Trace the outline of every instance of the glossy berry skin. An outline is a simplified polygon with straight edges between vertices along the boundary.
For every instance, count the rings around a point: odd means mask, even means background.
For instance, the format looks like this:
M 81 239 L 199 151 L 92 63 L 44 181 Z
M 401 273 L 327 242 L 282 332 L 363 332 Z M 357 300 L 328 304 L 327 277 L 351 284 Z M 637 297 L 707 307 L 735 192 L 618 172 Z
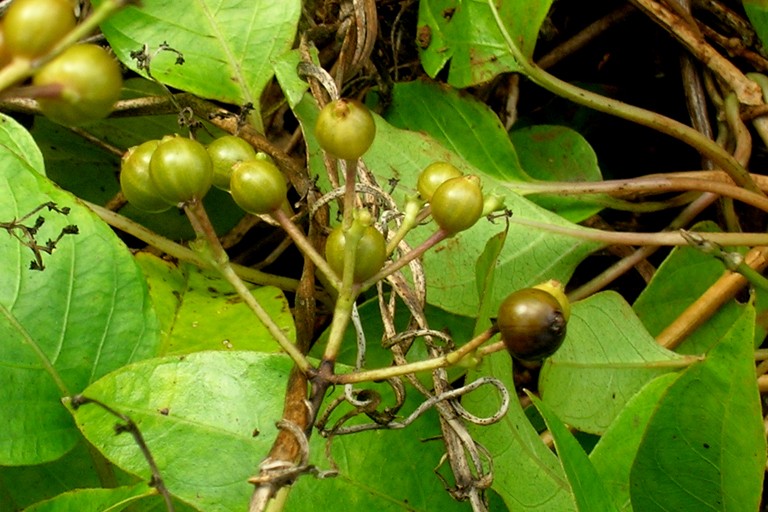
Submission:
M 525 288 L 512 293 L 503 301 L 498 311 L 497 324 L 503 341 L 509 353 L 514 357 L 522 360 L 531 361 L 540 360 L 553 354 L 562 344 L 565 337 L 568 318 L 561 303 L 551 292 L 537 288 Z
M 287 191 L 287 186 L 285 178 L 278 168 L 265 157 L 242 162 L 235 165 L 232 172 L 230 184 L 230 189 L 233 199 L 243 210 L 254 215 L 267 214 L 281 208 L 286 199 Z
M 129 149 L 122 158 L 121 163 L 120 183 L 122 191 L 128 202 L 137 208 L 152 213 L 158 213 L 170 209 L 172 205 L 160 197 L 150 176 L 149 166 L 151 158 L 160 141 L 156 140 L 151 140 Z
M 177 204 L 203 198 L 212 185 L 213 177 L 213 165 L 206 149 L 200 142 L 184 137 L 177 136 L 164 138 L 155 150 L 150 161 L 150 171 L 151 179 L 158 193 L 163 199 L 172 204 Z
M 1 23 L 0 25 L 0 67 L 3 67 L 10 63 L 13 57 L 13 56 L 8 49 L 5 39 L 4 29 Z
M 432 163 L 422 170 L 418 178 L 417 187 L 420 197 L 426 201 L 430 201 L 435 190 L 446 181 L 450 179 L 462 176 L 462 172 L 457 168 L 451 164 L 446 162 L 439 161 Z
M 383 266 L 386 259 L 386 243 L 382 234 L 374 226 L 367 226 L 364 231 L 358 243 L 354 267 L 353 281 L 358 283 L 362 282 L 375 275 Z M 343 273 L 345 248 L 346 244 L 346 237 L 343 229 L 339 226 L 330 233 L 327 239 L 325 253 L 327 262 L 341 279 Z
M 44 55 L 69 32 L 74 28 L 76 22 L 72 4 L 69 0 L 14 0 L 3 17 L 3 22 L 6 44 L 9 52 L 14 55 L 29 58 L 36 58 Z
M 71 47 L 42 67 L 33 78 L 33 84 L 37 86 L 51 86 L 59 84 L 63 87 L 61 93 L 58 97 L 47 97 L 38 99 L 42 112 L 53 121 L 66 125 L 79 125 L 101 119 L 109 115 L 120 96 L 122 85 L 122 78 L 120 68 L 117 62 L 106 50 L 99 46 L 91 44 L 79 44 Z
M 484 199 L 479 180 L 476 176 L 469 175 L 449 179 L 440 185 L 434 192 L 430 201 L 432 217 L 440 227 L 450 235 L 466 230 L 477 222 L 483 213 Z
M 214 174 L 213 179 L 213 185 L 220 189 L 230 191 L 230 182 L 233 166 L 240 162 L 256 159 L 256 152 L 252 146 L 242 138 L 232 135 L 226 135 L 216 139 L 208 145 L 207 149 L 212 161 Z
M 319 113 L 315 127 L 315 135 L 321 147 L 327 152 L 340 159 L 353 160 L 362 156 L 372 144 L 376 131 L 375 123 L 372 115 L 367 107 L 357 100 L 343 98 L 328 103 Z

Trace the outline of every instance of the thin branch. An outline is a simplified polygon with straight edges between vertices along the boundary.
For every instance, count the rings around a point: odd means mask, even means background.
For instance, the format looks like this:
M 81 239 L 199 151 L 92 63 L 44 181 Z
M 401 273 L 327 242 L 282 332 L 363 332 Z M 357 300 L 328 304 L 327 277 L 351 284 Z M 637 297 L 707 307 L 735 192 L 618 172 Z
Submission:
M 466 357 L 471 355 L 481 345 L 489 340 L 497 332 L 495 328 L 490 328 L 485 331 L 458 349 L 442 356 L 422 361 L 366 371 L 354 373 L 332 375 L 329 379 L 334 384 L 343 384 L 382 380 L 414 373 L 434 370 L 439 368 L 443 368 L 457 364 Z
M 557 95 L 587 107 L 632 121 L 678 139 L 688 144 L 710 159 L 728 173 L 737 184 L 758 194 L 762 194 L 752 180 L 748 172 L 726 151 L 697 131 L 679 122 L 651 111 L 637 107 L 582 89 L 553 76 L 531 62 L 527 58 L 520 50 L 508 32 L 493 0 L 486 0 L 510 53 L 527 77 L 542 87 Z M 762 102 L 762 98 L 758 97 L 750 104 L 758 104 Z M 759 87 L 750 81 L 755 89 L 755 93 L 759 95 Z
M 119 434 L 127 432 L 130 433 L 148 464 L 152 475 L 149 485 L 154 488 L 163 496 L 168 512 L 174 512 L 175 508 L 173 503 L 171 494 L 166 487 L 156 462 L 140 430 L 134 421 L 128 416 L 114 409 L 101 401 L 80 395 L 77 395 L 71 398 L 71 407 L 76 410 L 82 405 L 91 404 L 95 405 L 121 420 L 125 424 L 117 424 L 115 428 L 115 433 Z
M 510 223 L 590 241 L 606 244 L 647 246 L 647 245 L 671 246 L 688 245 L 686 239 L 679 233 L 666 232 L 648 233 L 624 232 L 610 232 L 580 227 L 570 227 L 511 216 Z M 728 246 L 757 246 L 768 245 L 768 233 L 707 233 L 700 234 L 712 242 Z
M 763 103 L 761 91 L 758 86 L 746 78 L 737 67 L 719 53 L 701 37 L 696 25 L 692 26 L 663 4 L 653 0 L 632 0 L 632 2 L 648 15 L 655 22 L 677 39 L 699 60 L 729 85 L 738 97 L 740 103 L 751 105 L 758 105 Z
M 160 235 L 148 229 L 142 225 L 124 216 L 93 203 L 83 201 L 86 205 L 107 223 L 113 227 L 129 234 L 141 240 L 149 245 L 174 258 L 191 263 L 202 268 L 206 268 L 210 265 L 199 254 L 192 250 Z M 286 291 L 296 291 L 299 282 L 295 279 L 265 273 L 249 267 L 231 263 L 236 274 L 247 281 L 256 284 L 274 286 Z
M 212 257 L 208 264 L 214 266 L 229 283 L 261 322 L 284 351 L 291 357 L 298 368 L 306 373 L 312 370 L 312 366 L 303 353 L 286 335 L 263 308 L 233 269 L 226 252 L 221 245 L 219 241 L 202 204 L 198 201 L 193 201 L 184 205 L 184 210 L 200 240 L 206 240 Z

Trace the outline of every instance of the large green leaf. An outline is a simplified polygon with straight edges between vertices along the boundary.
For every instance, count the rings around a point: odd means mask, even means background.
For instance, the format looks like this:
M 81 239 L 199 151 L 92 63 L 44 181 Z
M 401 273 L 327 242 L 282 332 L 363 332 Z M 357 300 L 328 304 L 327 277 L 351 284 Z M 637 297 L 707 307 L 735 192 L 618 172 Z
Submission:
M 281 416 L 285 381 L 293 363 L 287 356 L 275 354 L 212 351 L 194 353 L 186 356 L 158 358 L 127 366 L 106 376 L 85 390 L 85 396 L 104 401 L 136 422 L 159 467 L 168 489 L 177 497 L 207 512 L 246 510 L 253 486 L 247 482 L 268 452 L 277 432 L 275 421 Z M 443 449 L 440 442 L 422 442 L 440 433 L 435 416 L 428 414 L 405 430 L 363 433 L 334 439 L 333 453 L 341 474 L 335 479 L 316 481 L 310 476 L 303 476 L 292 491 L 289 510 L 435 510 L 465 510 L 465 506 L 452 500 L 432 471 L 439 461 Z M 84 405 L 73 414 L 86 437 L 117 465 L 146 479 L 150 476 L 147 464 L 132 438 L 128 434 L 115 435 L 114 425 L 118 420 L 95 405 Z M 329 467 L 324 454 L 325 439 L 313 435 L 311 450 L 313 460 L 321 470 Z
M 655 376 L 684 367 L 686 359 L 659 346 L 645 330 L 626 302 L 615 292 L 604 292 L 574 304 L 565 343 L 546 363 L 541 373 L 539 386 L 544 399 L 563 421 L 580 430 L 598 434 L 603 433 L 633 395 Z
M 423 81 L 414 81 L 394 85 L 392 93 L 392 102 L 385 113 L 385 119 L 396 127 L 429 134 L 444 147 L 448 149 L 488 175 L 503 181 L 532 181 L 521 167 L 515 149 L 498 117 L 488 106 L 468 95 L 462 95 L 455 90 Z
M 518 129 L 508 134 L 495 113 L 484 104 L 471 97 L 426 81 L 416 81 L 396 84 L 393 89 L 392 100 L 385 113 L 385 119 L 399 128 L 426 133 L 485 174 L 509 185 L 520 182 L 545 181 L 600 181 L 601 175 L 594 150 L 579 133 L 567 127 L 554 125 L 531 126 Z M 542 193 L 530 196 L 534 202 L 576 223 L 599 211 L 603 206 L 574 197 L 566 197 Z
M 251 121 L 261 130 L 260 96 L 273 74 L 272 60 L 291 48 L 294 42 L 302 3 L 298 0 L 283 0 L 279 2 L 268 0 L 196 0 L 181 2 L 170 0 L 143 0 L 140 6 L 127 7 L 101 25 L 102 30 L 119 59 L 131 69 L 138 71 L 137 63 L 129 54 L 146 46 L 150 52 L 156 53 L 163 42 L 182 54 L 185 63 L 176 64 L 177 53 L 162 50 L 151 60 L 151 72 L 153 77 L 166 84 L 202 97 L 239 105 L 252 104 L 256 109 Z
M 536 125 L 513 130 L 509 135 L 517 151 L 522 166 L 528 175 L 535 179 L 546 181 L 576 182 L 581 181 L 600 181 L 602 177 L 594 150 L 580 133 L 566 126 L 552 125 Z M 578 197 L 559 196 L 554 194 L 541 193 L 526 196 L 537 204 L 574 222 L 578 222 L 585 219 L 601 210 L 601 205 L 585 201 Z
M 146 253 L 140 253 L 137 259 L 147 278 L 153 303 L 161 322 L 162 342 L 158 355 L 184 354 L 205 350 L 253 350 L 265 352 L 277 352 L 281 348 L 264 326 L 224 279 L 188 264 L 176 265 Z M 289 339 L 295 339 L 295 327 L 288 303 L 281 290 L 270 286 L 262 286 L 251 290 L 254 296 L 270 317 L 285 333 Z
M 569 432 L 567 428 L 547 405 L 534 395 L 530 394 L 532 401 L 543 417 L 552 436 L 559 460 L 568 479 L 578 510 L 585 512 L 608 512 L 617 510 L 610 500 L 602 480 L 582 447 L 573 435 Z
M 45 171 L 43 156 L 35 141 L 27 130 L 12 118 L 5 115 L 0 115 L 0 145 L 3 153 L 9 153 L 15 155 L 17 159 L 23 162 L 32 169 L 44 175 Z
M 766 459 L 766 443 L 760 398 L 755 377 L 753 353 L 754 309 L 747 306 L 732 328 L 708 354 L 705 360 L 688 369 L 667 390 L 649 422 L 630 474 L 632 505 L 637 511 L 674 510 L 758 510 L 761 498 Z
M 152 359 L 124 367 L 95 382 L 84 391 L 85 396 L 107 403 L 136 422 L 161 471 L 168 489 L 176 496 L 202 510 L 214 512 L 246 509 L 252 487 L 246 482 L 267 452 L 276 432 L 275 422 L 282 410 L 283 387 L 292 363 L 287 357 L 250 352 L 225 352 L 212 351 L 194 353 L 186 356 Z M 130 435 L 116 435 L 114 429 L 117 419 L 96 405 L 84 405 L 75 412 L 75 418 L 84 435 L 112 461 L 125 470 L 147 479 L 150 475 L 147 463 Z
M 67 216 L 44 209 L 23 222 L 30 226 L 38 215 L 46 220 L 36 235 L 39 245 L 56 238 L 65 225 L 76 224 L 80 234 L 64 236 L 51 255 L 43 255 L 44 271 L 30 270 L 31 250 L 10 236 L 0 236 L 0 310 L 0 332 L 0 385 L 7 395 L 0 409 L 0 421 L 4 426 L 4 434 L 0 439 L 0 464 L 33 464 L 56 459 L 72 448 L 78 439 L 78 433 L 60 402 L 61 396 L 77 392 L 103 375 L 127 363 L 154 355 L 158 343 L 157 320 L 150 304 L 145 283 L 129 252 L 113 232 L 90 211 L 27 165 L 35 156 L 21 160 L 16 153 L 0 151 L 0 189 L 6 191 L 0 201 L 0 219 L 5 222 L 20 218 L 42 204 L 52 201 L 71 210 Z
M 510 357 L 505 353 L 496 353 L 485 359 L 479 368 L 468 373 L 467 382 L 479 376 L 490 375 L 500 380 L 513 394 L 508 412 L 498 423 L 485 426 L 469 426 L 473 438 L 488 450 L 494 461 L 494 472 L 493 489 L 499 493 L 511 511 L 566 512 L 577 509 L 565 474 L 555 455 L 543 442 L 532 426 L 514 393 Z M 488 386 L 482 386 L 462 399 L 462 404 L 472 413 L 481 416 L 490 416 L 496 412 L 499 402 L 498 392 Z
M 90 454 L 84 441 L 80 441 L 77 446 L 60 458 L 54 461 L 42 464 L 22 466 L 0 466 L 0 512 L 15 512 L 40 501 L 52 498 L 57 495 L 77 487 L 96 487 L 101 485 Z
M 590 453 L 590 459 L 599 474 L 612 498 L 614 504 L 622 511 L 631 511 L 630 492 L 630 471 L 647 425 L 661 398 L 668 388 L 681 375 L 677 374 L 665 374 L 649 382 L 628 402 Z
M 147 498 L 156 494 L 156 490 L 150 487 L 145 483 L 133 486 L 108 489 L 79 489 L 64 493 L 50 500 L 36 504 L 26 509 L 25 512 L 72 512 L 78 510 L 83 511 L 87 510 L 105 512 L 118 512 L 139 501 Z
M 485 191 L 502 194 L 514 216 L 578 229 L 578 227 L 528 201 L 514 192 L 514 185 L 500 182 L 476 168 L 426 134 L 396 128 L 376 115 L 377 135 L 371 147 L 362 158 L 380 184 L 386 185 L 392 179 L 398 183 L 392 196 L 403 206 L 406 196 L 415 194 L 418 175 L 427 165 L 437 160 L 449 161 L 461 170 L 481 177 Z M 511 291 L 551 279 L 567 282 L 574 269 L 585 257 L 600 245 L 594 243 L 511 224 L 497 264 L 494 287 L 488 301 L 490 309 L 494 310 Z M 481 219 L 475 226 L 442 243 L 435 249 L 428 251 L 423 258 L 429 289 L 428 301 L 452 313 L 468 316 L 476 315 L 479 303 L 476 291 L 475 265 L 489 238 L 495 236 L 502 228 L 499 223 Z M 295 109 L 304 127 L 308 141 L 310 168 L 319 173 L 324 170 L 322 154 L 312 132 L 318 109 L 310 98 L 306 98 Z M 417 229 L 408 239 L 414 247 L 436 230 L 433 222 Z
M 487 0 L 423 0 L 419 3 L 418 42 L 422 48 L 421 61 L 424 68 L 432 78 L 450 61 L 448 84 L 461 88 L 489 81 L 500 73 L 520 71 L 519 66 L 508 52 Z M 497 2 L 497 9 L 508 32 L 529 59 L 532 55 L 539 30 L 553 0 L 535 0 L 522 2 Z

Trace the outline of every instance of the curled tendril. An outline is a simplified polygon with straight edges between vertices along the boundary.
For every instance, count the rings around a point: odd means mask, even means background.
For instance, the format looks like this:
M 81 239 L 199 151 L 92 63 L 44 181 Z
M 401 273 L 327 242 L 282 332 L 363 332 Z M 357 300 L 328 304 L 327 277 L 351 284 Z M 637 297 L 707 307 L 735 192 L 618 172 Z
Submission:
M 427 411 L 440 402 L 450 401 L 457 414 L 463 419 L 471 423 L 481 425 L 489 425 L 499 421 L 507 412 L 510 404 L 510 394 L 502 382 L 493 377 L 481 377 L 467 385 L 438 394 L 430 397 L 420 404 L 411 414 L 401 421 L 392 421 L 385 423 L 368 423 L 343 427 L 339 421 L 330 429 L 321 431 L 321 435 L 328 436 L 345 435 L 363 431 L 382 429 L 402 429 L 407 427 Z M 501 399 L 499 406 L 492 415 L 485 417 L 479 417 L 469 412 L 455 400 L 473 391 L 486 384 L 494 386 L 499 392 Z M 335 407 L 345 400 L 341 398 L 335 405 Z M 348 419 L 353 416 L 346 414 L 344 420 Z
M 430 329 L 417 329 L 399 333 L 392 337 L 385 339 L 382 343 L 385 349 L 412 339 L 420 337 L 431 337 L 438 338 L 444 341 L 451 346 L 453 342 L 452 338 L 447 334 L 441 331 Z
M 359 193 L 366 193 L 374 196 L 385 205 L 390 210 L 397 210 L 397 206 L 393 198 L 379 188 L 373 186 L 360 183 L 355 183 L 355 191 Z M 332 190 L 317 199 L 313 204 L 309 212 L 310 217 L 314 217 L 318 210 L 332 201 L 344 196 L 345 191 L 344 187 L 340 187 Z
M 286 419 L 282 419 L 275 424 L 280 429 L 289 432 L 295 439 L 299 447 L 300 461 L 296 463 L 284 460 L 278 460 L 270 458 L 263 460 L 259 467 L 260 474 L 249 479 L 250 483 L 259 485 L 264 484 L 277 484 L 281 482 L 290 482 L 298 476 L 311 470 L 308 464 L 309 456 L 309 442 L 307 437 L 303 430 L 295 423 Z
M 302 79 L 313 78 L 317 80 L 324 88 L 330 97 L 331 101 L 339 99 L 339 93 L 337 85 L 330 74 L 323 68 L 310 62 L 302 61 L 297 65 L 297 73 Z
M 495 413 L 486 417 L 479 417 L 470 413 L 457 401 L 452 402 L 457 414 L 470 423 L 486 426 L 498 422 L 507 413 L 510 403 L 510 393 L 501 381 L 493 377 L 481 377 L 464 387 L 471 388 L 466 391 L 468 393 L 481 386 L 487 384 L 495 386 L 500 395 L 501 401 Z

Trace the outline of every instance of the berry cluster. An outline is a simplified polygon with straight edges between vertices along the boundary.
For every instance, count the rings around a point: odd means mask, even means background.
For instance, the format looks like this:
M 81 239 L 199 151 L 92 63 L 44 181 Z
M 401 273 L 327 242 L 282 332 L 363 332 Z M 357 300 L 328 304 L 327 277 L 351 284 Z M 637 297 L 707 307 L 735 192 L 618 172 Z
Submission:
M 253 214 L 271 214 L 282 208 L 286 201 L 287 187 L 285 177 L 267 155 L 256 153 L 252 146 L 239 137 L 228 135 L 214 140 L 207 148 L 195 140 L 177 136 L 149 141 L 128 150 L 122 160 L 121 183 L 123 192 L 129 202 L 146 211 L 159 212 L 178 205 L 202 199 L 212 185 L 230 192 L 236 203 L 244 210 Z M 548 282 L 537 286 L 516 291 L 504 300 L 498 312 L 497 326 L 507 350 L 519 360 L 536 360 L 549 356 L 559 348 L 565 336 L 570 307 L 559 282 Z M 434 162 L 422 170 L 417 181 L 418 198 L 413 199 L 420 205 L 430 205 L 421 213 L 431 215 L 444 239 L 472 227 L 484 214 L 498 207 L 494 196 L 484 196 L 478 176 L 464 174 L 449 162 Z M 373 225 L 371 212 L 360 208 L 351 215 L 352 220 L 332 229 L 326 241 L 325 258 L 331 270 L 340 277 L 344 275 L 345 262 L 351 257 L 352 282 L 363 283 L 380 272 L 389 256 L 385 236 Z M 320 112 L 315 128 L 315 135 L 322 148 L 332 156 L 352 162 L 362 156 L 373 143 L 376 131 L 374 117 L 363 104 L 353 100 L 340 99 L 329 103 Z M 349 239 L 354 240 L 354 247 L 348 245 Z
M 207 147 L 193 139 L 177 136 L 167 136 L 160 140 L 150 140 L 129 149 L 122 158 L 120 180 L 122 191 L 129 203 L 144 211 L 158 213 L 180 204 L 202 199 L 213 186 L 230 192 L 236 203 L 244 210 L 253 214 L 265 214 L 281 207 L 286 198 L 287 186 L 283 175 L 267 155 L 257 152 L 243 139 L 229 134 L 213 140 Z

